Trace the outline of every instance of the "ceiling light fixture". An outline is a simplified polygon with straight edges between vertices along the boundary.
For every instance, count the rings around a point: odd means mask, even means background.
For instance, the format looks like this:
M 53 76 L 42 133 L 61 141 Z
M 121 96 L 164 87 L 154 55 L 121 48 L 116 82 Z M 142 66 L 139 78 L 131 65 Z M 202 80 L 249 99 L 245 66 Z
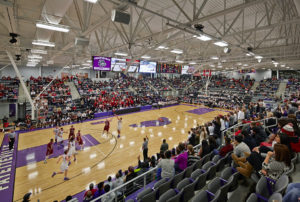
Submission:
M 152 56 L 144 55 L 142 56 L 141 57 L 141 58 L 146 59 L 150 59 L 151 57 Z
M 257 59 L 262 59 L 264 57 L 257 55 L 254 57 Z
M 216 45 L 221 47 L 225 47 L 228 46 L 228 43 L 224 41 L 218 41 L 214 43 Z
M 36 49 L 31 49 L 31 53 L 36 54 L 47 54 L 47 51 L 46 50 Z
M 46 46 L 51 47 L 55 47 L 55 43 L 46 41 L 35 40 L 31 43 L 34 45 Z
M 93 4 L 97 3 L 98 0 L 83 0 L 89 3 L 93 3 Z
M 165 49 L 165 50 L 170 48 L 167 47 L 162 45 L 160 46 L 159 46 L 154 50 L 160 50 Z
M 249 65 L 247 64 L 242 65 L 246 67 Z
M 61 32 L 65 32 L 65 33 L 70 31 L 69 27 L 64 25 L 50 23 L 46 22 L 39 21 L 36 23 L 36 27 L 49 30 L 57 31 Z
M 192 61 L 190 62 L 189 63 L 189 64 L 194 65 L 197 63 L 193 61 Z
M 211 67 L 215 67 L 215 65 L 213 64 L 208 65 Z
M 216 60 L 218 60 L 220 58 L 216 56 L 212 56 L 211 59 Z
M 33 55 L 28 55 L 28 58 L 37 59 L 42 59 L 43 57 L 39 55 L 37 55 L 31 54 Z
M 171 51 L 170 52 L 177 54 L 182 54 L 184 52 L 182 50 L 178 49 L 174 49 Z
M 212 38 L 206 35 L 202 34 L 198 35 L 199 36 L 195 35 L 193 36 L 200 40 L 204 41 L 208 41 L 212 40 Z
M 123 56 L 128 56 L 128 54 L 127 53 L 117 52 L 113 54 L 116 54 L 114 55 Z
M 185 62 L 181 60 L 177 60 L 174 62 L 179 63 L 183 63 Z

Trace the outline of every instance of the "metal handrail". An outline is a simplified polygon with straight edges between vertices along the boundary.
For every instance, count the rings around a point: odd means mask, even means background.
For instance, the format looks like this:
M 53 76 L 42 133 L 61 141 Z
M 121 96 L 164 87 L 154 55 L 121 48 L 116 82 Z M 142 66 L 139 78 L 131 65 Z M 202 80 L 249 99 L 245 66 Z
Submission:
M 268 128 L 272 127 L 277 126 L 278 122 L 278 121 L 277 117 L 268 117 L 270 118 L 263 119 L 256 121 L 251 121 L 251 123 L 240 123 L 236 124 L 233 126 L 226 129 L 221 132 L 222 136 L 221 134 L 222 138 L 222 143 L 225 143 L 223 142 L 224 138 L 224 134 L 230 130 L 232 130 L 233 128 L 233 130 L 241 126 L 251 125 L 249 124 L 254 123 L 256 123 L 263 122 L 263 126 L 264 128 Z M 270 119 L 274 119 L 276 120 L 276 124 L 265 127 L 267 126 L 265 125 L 267 120 L 269 120 Z
M 122 184 L 122 185 L 119 186 L 102 195 L 97 198 L 92 200 L 91 202 L 95 202 L 99 200 L 113 192 L 115 192 L 121 189 L 122 189 L 131 183 L 133 183 L 137 181 L 139 179 L 144 178 L 144 189 L 146 185 L 145 181 L 146 175 L 152 172 L 158 168 L 157 166 L 153 168 L 142 174 L 127 182 Z M 197 148 L 201 147 L 201 144 L 197 144 L 199 145 L 194 146 L 194 149 L 198 149 Z M 115 200 L 116 202 L 118 197 L 116 193 Z

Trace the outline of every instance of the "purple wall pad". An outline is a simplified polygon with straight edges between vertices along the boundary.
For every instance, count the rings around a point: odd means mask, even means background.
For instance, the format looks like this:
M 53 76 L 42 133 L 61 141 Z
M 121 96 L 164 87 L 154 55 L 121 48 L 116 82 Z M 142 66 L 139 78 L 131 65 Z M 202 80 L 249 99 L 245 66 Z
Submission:
M 9 202 L 13 201 L 13 194 L 15 177 L 16 163 L 17 154 L 18 142 L 18 134 L 17 132 L 15 140 L 14 147 L 11 151 L 9 151 L 8 142 L 8 135 L 5 135 L 1 146 L 0 155 L 0 174 L 0 182 L 1 180 L 0 189 L 0 195 L 1 201 Z
M 94 122 L 90 124 L 93 125 L 102 124 L 106 122 L 104 121 L 97 121 L 99 122 Z
M 186 112 L 195 114 L 200 115 L 214 111 L 216 111 L 214 109 L 206 108 L 197 108 L 199 109 L 195 109 L 187 111 Z
M 47 145 L 46 144 L 35 147 L 29 148 L 22 150 L 18 151 L 17 168 L 20 167 L 28 165 L 28 164 L 37 162 L 44 161 L 45 158 Z M 89 134 L 82 136 L 84 143 L 84 147 L 94 146 L 100 144 L 96 139 Z M 49 157 L 51 158 L 55 158 L 63 154 L 64 148 L 55 144 L 53 147 L 53 154 Z M 67 146 L 68 143 L 67 140 L 64 140 L 64 146 Z M 75 149 L 80 149 L 77 145 Z
M 158 118 L 163 120 L 164 121 L 152 120 L 140 122 L 140 124 L 138 124 L 142 127 L 144 126 L 147 127 L 151 127 L 160 126 L 169 125 L 171 123 L 168 118 L 164 117 L 162 117 Z M 136 124 L 132 124 L 128 126 L 134 127 L 138 127 L 138 125 Z

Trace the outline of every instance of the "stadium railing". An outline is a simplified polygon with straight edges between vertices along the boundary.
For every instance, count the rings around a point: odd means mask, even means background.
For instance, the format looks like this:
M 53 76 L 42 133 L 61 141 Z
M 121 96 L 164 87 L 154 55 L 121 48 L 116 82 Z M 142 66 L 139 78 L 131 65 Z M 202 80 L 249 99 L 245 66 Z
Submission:
M 138 190 L 142 188 L 144 188 L 145 189 L 148 184 L 155 181 L 156 174 L 156 170 L 158 169 L 157 165 L 156 167 L 152 168 L 145 172 L 144 172 L 133 179 L 119 186 L 97 198 L 92 200 L 91 202 L 96 202 L 101 201 L 101 199 L 109 195 L 113 192 L 115 193 L 115 199 L 114 201 L 118 202 L 118 198 L 120 201 L 120 197 L 121 195 L 122 199 L 125 199 L 132 194 Z M 199 150 L 199 149 L 201 146 L 201 144 L 197 144 L 199 145 L 194 146 L 195 151 Z M 119 196 L 118 194 L 119 192 Z
M 261 123 L 261 125 L 264 129 L 268 129 L 272 127 L 276 127 L 278 122 L 278 121 L 277 117 L 270 117 L 268 118 L 256 121 L 251 121 L 251 123 Z M 233 126 L 226 129 L 221 132 L 221 139 L 222 145 L 224 142 L 224 136 L 226 135 L 231 137 L 237 130 L 235 130 L 241 126 L 246 126 L 251 124 L 249 123 L 238 123 Z M 275 124 L 266 126 L 266 122 L 271 119 L 275 120 Z

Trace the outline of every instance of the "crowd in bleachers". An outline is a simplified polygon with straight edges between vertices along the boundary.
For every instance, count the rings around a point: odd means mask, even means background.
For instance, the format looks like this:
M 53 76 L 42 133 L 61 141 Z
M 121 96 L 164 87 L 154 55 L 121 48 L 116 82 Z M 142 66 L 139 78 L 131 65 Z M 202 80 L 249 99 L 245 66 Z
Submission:
M 15 78 L 7 77 L 2 77 L 0 80 L 0 101 L 3 102 L 16 102 L 18 98 L 18 91 L 19 83 L 19 79 Z
M 288 179 L 287 176 L 293 172 L 300 146 L 299 138 L 300 134 L 296 118 L 294 113 L 300 108 L 299 103 L 300 99 L 299 94 L 297 98 L 293 97 L 283 104 L 282 108 L 286 108 L 287 111 L 267 109 L 262 102 L 243 105 L 224 116 L 218 116 L 214 120 L 203 125 L 190 129 L 187 142 L 179 143 L 176 148 L 169 148 L 165 139 L 157 155 L 142 161 L 138 158 L 138 168 L 130 166 L 124 175 L 120 170 L 116 175 L 116 179 L 109 178 L 107 182 L 102 182 L 98 184 L 98 192 L 103 194 L 93 194 L 92 188 L 86 192 L 89 197 L 85 197 L 83 201 L 88 201 L 106 193 L 115 188 L 133 179 L 153 167 L 157 166 L 154 174 L 156 183 L 137 195 L 135 199 L 140 200 L 145 197 L 149 199 L 164 201 L 169 198 L 178 197 L 185 201 L 192 199 L 193 202 L 208 199 L 219 198 L 219 201 L 227 201 L 227 192 L 234 191 L 238 185 L 238 178 L 239 174 L 257 181 L 256 187 L 263 187 L 272 186 L 276 183 L 280 184 Z M 129 196 L 140 188 L 137 184 L 131 183 L 113 193 L 104 196 L 104 201 L 111 201 L 117 196 Z M 257 189 L 256 194 L 249 193 L 249 198 L 265 197 L 266 199 L 280 197 L 284 192 L 280 190 L 280 196 L 269 194 Z M 244 123 L 231 135 L 233 131 L 229 130 L 225 134 L 225 144 L 221 146 L 221 132 L 239 123 Z M 299 193 L 291 189 L 297 189 L 298 184 L 292 184 L 283 199 L 292 198 Z M 259 120 L 274 116 L 278 118 L 278 125 L 274 118 L 268 120 L 263 123 Z M 220 172 L 220 177 L 215 177 L 217 172 Z M 274 192 L 279 187 L 273 186 Z M 209 184 L 205 187 L 207 180 L 210 180 Z M 200 142 L 201 148 L 196 147 Z M 147 183 L 151 182 L 153 178 L 150 178 Z

